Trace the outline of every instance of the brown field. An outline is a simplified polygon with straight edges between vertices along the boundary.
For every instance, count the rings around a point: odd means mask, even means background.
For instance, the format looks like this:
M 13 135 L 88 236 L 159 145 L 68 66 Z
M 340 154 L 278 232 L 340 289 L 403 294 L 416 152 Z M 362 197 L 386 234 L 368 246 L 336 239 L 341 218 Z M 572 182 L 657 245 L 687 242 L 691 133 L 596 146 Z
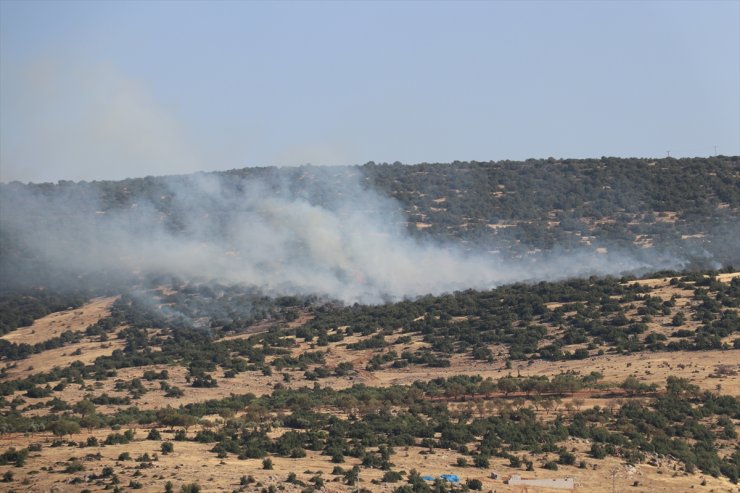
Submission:
M 98 357 L 112 354 L 115 349 L 120 349 L 124 347 L 125 341 L 113 338 L 105 342 L 95 341 L 87 339 L 75 343 L 34 354 L 25 359 L 7 365 L 5 376 L 0 381 L 26 378 L 31 375 L 49 371 L 56 367 L 64 368 L 77 360 L 89 365 Z
M 15 475 L 11 484 L 0 483 L 0 491 L 52 492 L 104 491 L 110 484 L 110 478 L 93 478 L 107 467 L 112 468 L 125 491 L 133 491 L 132 481 L 140 483 L 142 492 L 164 492 L 164 483 L 171 480 L 177 492 L 182 484 L 198 482 L 204 491 L 261 491 L 264 486 L 275 485 L 287 492 L 300 492 L 303 487 L 284 482 L 292 471 L 301 482 L 320 474 L 326 485 L 319 491 L 348 492 L 361 488 L 388 493 L 404 483 L 381 483 L 384 470 L 361 468 L 359 485 L 351 488 L 331 473 L 336 465 L 326 456 L 308 450 L 306 458 L 294 459 L 271 456 L 275 469 L 263 470 L 261 459 L 239 460 L 232 454 L 220 460 L 212 450 L 213 444 L 174 440 L 174 452 L 163 456 L 159 441 L 145 440 L 148 428 L 138 426 L 134 442 L 123 445 L 79 447 L 92 435 L 102 442 L 112 429 L 100 429 L 64 437 L 74 443 L 51 446 L 57 438 L 48 433 L 0 434 L 0 452 L 10 447 L 22 448 L 41 443 L 41 450 L 30 454 L 24 467 L 0 466 L 0 476 L 9 471 Z M 393 349 L 399 353 L 429 346 L 415 333 L 409 342 L 380 349 L 348 350 L 346 345 L 364 339 L 357 335 L 347 336 L 341 342 L 322 347 L 299 341 L 290 349 L 293 357 L 307 351 L 326 351 L 325 362 L 330 370 L 342 362 L 351 362 L 355 370 L 353 375 L 318 379 L 320 386 L 341 389 L 360 383 L 369 386 L 409 385 L 415 381 L 458 375 L 476 375 L 497 379 L 510 375 L 553 377 L 566 371 L 585 375 L 597 370 L 614 388 L 631 374 L 643 382 L 663 387 L 668 376 L 684 377 L 704 390 L 740 397 L 740 350 L 649 352 L 621 355 L 608 353 L 579 360 L 557 361 L 511 361 L 511 368 L 506 368 L 507 347 L 492 345 L 493 363 L 473 359 L 467 354 L 453 354 L 449 369 L 414 366 L 367 371 L 365 367 L 374 355 Z M 518 453 L 523 458 L 534 461 L 535 471 L 510 468 L 508 460 L 494 457 L 488 470 L 454 465 L 461 455 L 456 451 L 413 447 L 396 447 L 391 458 L 394 471 L 418 470 L 422 475 L 457 474 L 463 479 L 480 479 L 484 492 L 521 492 L 525 489 L 508 485 L 502 480 L 515 473 L 525 478 L 574 478 L 579 492 L 739 492 L 726 478 L 684 473 L 681 465 L 664 457 L 651 457 L 644 463 L 632 467 L 612 456 L 597 461 L 588 457 L 590 441 L 573 439 L 565 444 L 587 467 L 560 466 L 557 472 L 540 468 L 555 455 Z M 255 370 L 239 373 L 233 378 L 226 378 L 221 367 L 211 374 L 219 382 L 216 388 L 192 388 L 187 379 L 187 368 L 173 364 L 118 369 L 115 377 L 80 384 L 70 383 L 57 396 L 70 403 L 105 394 L 114 397 L 128 397 L 129 391 L 115 391 L 116 382 L 139 378 L 148 391 L 128 405 L 97 405 L 97 412 L 109 415 L 129 406 L 149 410 L 250 393 L 260 396 L 271 393 L 277 384 L 288 388 L 312 387 L 315 383 L 306 379 L 302 370 L 274 370 L 271 376 Z M 21 378 L 80 361 L 86 364 L 125 346 L 113 333 L 108 341 L 86 339 L 63 347 L 44 351 L 17 362 L 5 362 L 3 381 Z M 80 331 L 106 316 L 115 298 L 98 298 L 78 309 L 51 314 L 3 337 L 14 342 L 43 342 L 67 330 Z M 653 288 L 650 295 L 677 302 L 672 314 L 654 316 L 645 335 L 655 331 L 671 338 L 671 318 L 677 309 L 689 316 L 693 291 L 670 285 L 669 278 L 631 281 Z M 595 406 L 618 407 L 627 396 L 596 391 L 579 393 L 559 399 L 555 410 L 536 409 L 543 419 L 554 419 L 556 414 Z M 493 394 L 492 398 L 446 403 L 454 411 L 467 410 L 484 417 L 509 406 L 535 406 L 515 395 L 505 397 Z M 182 398 L 166 398 L 158 380 L 147 381 L 142 378 L 146 370 L 166 370 L 170 373 L 166 383 L 186 392 Z M 21 397 L 26 402 L 18 408 L 29 416 L 48 414 L 48 407 L 23 411 L 27 407 L 50 400 L 25 397 L 23 390 L 5 398 Z M 223 340 L 249 337 L 277 326 L 277 322 L 267 322 L 227 336 Z M 135 460 L 117 460 L 126 451 L 135 459 L 145 453 L 158 457 L 147 468 Z M 222 417 L 212 416 L 187 430 L 190 437 L 201 427 L 222 423 Z M 297 327 L 310 321 L 312 314 L 301 312 L 298 319 L 280 327 Z M 84 470 L 64 472 L 71 459 L 78 459 Z M 164 441 L 173 440 L 174 430 L 160 428 Z M 359 462 L 349 456 L 340 466 L 347 470 Z M 627 317 L 638 318 L 635 307 L 624 306 Z M 729 282 L 740 273 L 718 275 L 720 281 Z M 254 483 L 239 485 L 241 476 L 254 476 Z M 688 317 L 684 328 L 695 329 L 700 324 Z M 528 492 L 551 492 L 560 490 L 529 487 Z M 281 435 L 286 430 L 273 427 L 270 436 Z M 403 334 L 396 333 L 385 338 L 392 343 Z M 557 310 L 563 303 L 548 303 L 548 309 Z M 557 334 L 558 327 L 547 326 L 548 333 Z M 457 317 L 453 322 L 463 322 L 467 317 Z M 321 410 L 340 414 L 340 410 Z
M 479 375 L 496 379 L 510 375 L 532 376 L 537 375 L 553 376 L 563 372 L 574 371 L 585 375 L 593 371 L 602 372 L 605 381 L 620 383 L 629 375 L 634 375 L 640 380 L 646 383 L 664 384 L 668 376 L 677 376 L 686 378 L 695 384 L 706 390 L 716 390 L 717 383 L 721 385 L 723 394 L 740 395 L 740 379 L 733 377 L 715 378 L 711 377 L 719 365 L 728 365 L 740 370 L 740 349 L 727 351 L 638 353 L 630 355 L 596 356 L 583 360 L 550 362 L 537 359 L 531 363 L 515 363 L 512 369 L 505 369 L 503 361 L 491 363 L 477 361 L 465 356 L 453 355 L 451 367 L 441 369 L 407 368 L 373 372 L 373 385 L 380 386 L 409 384 L 417 380 L 426 380 L 440 376 L 445 377 L 462 374 L 471 375 Z
M 407 385 L 419 380 L 458 375 L 476 375 L 497 379 L 510 375 L 532 376 L 543 375 L 551 377 L 570 370 L 584 375 L 594 371 L 602 372 L 605 382 L 612 382 L 615 386 L 630 375 L 636 376 L 640 381 L 664 386 L 667 377 L 671 375 L 686 378 L 703 389 L 716 392 L 719 384 L 722 394 L 740 396 L 740 379 L 731 375 L 715 375 L 719 367 L 740 371 L 740 350 L 695 352 L 641 353 L 625 356 L 598 356 L 584 360 L 557 362 L 535 361 L 531 364 L 522 363 L 509 370 L 505 368 L 503 362 L 490 364 L 458 355 L 453 358 L 451 368 L 431 369 L 415 367 L 369 372 L 364 370 L 363 358 L 357 358 L 356 351 L 342 351 L 334 347 L 326 360 L 329 367 L 341 361 L 354 361 L 360 370 L 353 376 L 323 378 L 318 382 L 322 386 L 339 390 L 358 384 L 382 387 L 394 385 Z M 142 367 L 119 369 L 116 377 L 94 383 L 93 388 L 70 385 L 64 390 L 64 400 L 75 402 L 89 396 L 99 396 L 103 394 L 120 397 L 128 395 L 127 391 L 114 391 L 116 380 L 128 381 L 141 377 L 146 370 L 169 370 L 168 384 L 184 389 L 185 395 L 179 398 L 165 398 L 165 391 L 160 390 L 158 381 L 142 381 L 148 392 L 130 403 L 143 410 L 182 405 L 241 394 L 252 393 L 259 396 L 271 393 L 277 383 L 289 388 L 311 387 L 314 383 L 304 380 L 302 371 L 296 370 L 275 371 L 270 377 L 254 371 L 239 373 L 235 378 L 224 378 L 222 370 L 213 373 L 219 384 L 214 388 L 192 388 L 186 380 L 187 369 L 172 365 L 153 365 Z M 563 405 L 581 398 L 583 407 L 604 406 L 609 404 L 609 399 L 601 396 L 602 392 L 580 393 L 563 399 Z M 98 411 L 107 414 L 129 406 L 125 405 L 98 406 Z M 14 395 L 25 398 L 29 406 L 49 399 L 45 398 L 34 399 L 25 397 L 20 390 Z M 48 409 L 39 409 L 31 414 L 45 414 Z M 283 373 L 291 376 L 290 382 L 284 382 Z M 344 358 L 345 352 L 356 359 Z
M 326 482 L 322 492 L 349 492 L 357 489 L 341 483 L 340 477 L 331 474 L 336 464 L 317 452 L 307 451 L 307 456 L 300 459 L 272 457 L 273 470 L 263 470 L 261 459 L 240 460 L 233 456 L 221 459 L 211 452 L 212 445 L 186 441 L 173 441 L 174 451 L 166 455 L 161 454 L 160 441 L 145 439 L 148 429 L 138 428 L 134 442 L 127 444 L 88 447 L 50 446 L 55 438 L 46 433 L 27 436 L 11 434 L 0 437 L 0 448 L 22 447 L 32 443 L 41 444 L 41 451 L 31 453 L 24 467 L 0 466 L 0 474 L 10 471 L 14 474 L 13 486 L 18 491 L 39 492 L 43 491 L 78 492 L 84 490 L 103 491 L 110 478 L 86 481 L 93 475 L 101 475 L 104 467 L 111 467 L 126 491 L 133 491 L 128 487 L 133 480 L 141 484 L 140 492 L 162 492 L 166 481 L 171 481 L 178 492 L 180 485 L 198 482 L 205 492 L 239 490 L 241 476 L 252 476 L 255 481 L 244 491 L 260 491 L 264 485 L 281 485 L 285 491 L 300 491 L 301 487 L 284 482 L 290 472 L 296 473 L 297 479 L 307 483 L 311 477 L 318 475 Z M 462 480 L 479 479 L 483 484 L 483 491 L 508 492 L 522 492 L 521 487 L 506 485 L 504 480 L 512 474 L 518 474 L 525 478 L 575 478 L 577 491 L 608 493 L 612 491 L 612 475 L 618 491 L 653 492 L 667 493 L 695 491 L 736 492 L 737 488 L 725 479 L 682 472 L 680 466 L 668 459 L 653 459 L 644 464 L 629 467 L 617 459 L 589 460 L 585 469 L 572 466 L 560 466 L 558 471 L 512 469 L 504 459 L 492 458 L 489 470 L 456 467 L 458 452 L 435 449 L 432 453 L 421 447 L 396 447 L 391 458 L 395 471 L 408 471 L 415 469 L 423 475 L 457 474 Z M 405 481 L 397 483 L 381 483 L 382 470 L 361 468 L 358 486 L 377 492 L 390 492 Z M 83 443 L 92 435 L 102 442 L 110 430 L 96 430 L 90 434 L 85 432 L 67 437 L 70 442 Z M 585 439 L 566 443 L 568 449 L 585 453 L 590 445 Z M 138 469 L 140 463 L 136 459 L 145 453 L 156 458 L 150 467 Z M 537 464 L 553 458 L 552 454 L 521 455 Z M 85 469 L 77 472 L 64 472 L 67 465 L 75 458 Z M 340 466 L 346 470 L 359 463 L 356 459 L 348 458 Z M 172 441 L 173 433 L 161 428 L 162 441 Z M 559 490 L 529 487 L 529 492 L 550 492 Z M 118 460 L 120 453 L 129 452 L 131 460 Z M 83 479 L 79 484 L 71 484 L 75 478 Z M 493 480 L 492 472 L 499 476 Z
M 66 331 L 78 332 L 83 331 L 89 326 L 97 322 L 110 314 L 109 309 L 117 297 L 95 298 L 79 308 L 53 313 L 34 321 L 31 326 L 22 327 L 0 337 L 8 342 L 34 344 L 54 338 Z
M 716 279 L 722 282 L 729 282 L 733 279 L 737 277 L 740 277 L 740 272 L 731 272 L 733 273 L 728 273 L 718 274 Z

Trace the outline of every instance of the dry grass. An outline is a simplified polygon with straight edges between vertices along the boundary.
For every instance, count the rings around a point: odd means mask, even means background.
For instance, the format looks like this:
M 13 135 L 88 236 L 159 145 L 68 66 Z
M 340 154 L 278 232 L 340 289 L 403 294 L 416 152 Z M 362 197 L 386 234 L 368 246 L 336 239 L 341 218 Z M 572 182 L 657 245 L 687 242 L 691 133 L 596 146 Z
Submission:
M 728 273 L 718 274 L 717 276 L 717 280 L 721 282 L 726 282 L 728 283 L 732 281 L 732 279 L 737 278 L 735 277 L 740 277 L 740 272 L 731 272 L 733 273 Z
M 255 482 L 245 489 L 255 492 L 268 485 L 283 485 L 286 492 L 299 491 L 299 487 L 285 483 L 288 474 L 294 472 L 299 480 L 307 483 L 313 476 L 320 475 L 326 483 L 321 492 L 348 492 L 356 489 L 344 484 L 330 473 L 336 465 L 326 456 L 310 451 L 301 459 L 272 457 L 273 470 L 263 470 L 261 459 L 238 460 L 234 455 L 221 459 L 211 452 L 212 444 L 174 441 L 174 453 L 162 455 L 159 441 L 145 440 L 147 429 L 136 429 L 136 440 L 128 444 L 99 447 L 50 447 L 53 438 L 47 434 L 28 436 L 14 434 L 0 437 L 0 448 L 24 447 L 31 443 L 43 444 L 40 452 L 32 452 L 24 467 L 0 466 L 0 474 L 11 470 L 15 477 L 11 485 L 19 491 L 103 491 L 108 480 L 85 482 L 92 475 L 100 475 L 105 467 L 111 467 L 125 489 L 133 481 L 140 482 L 143 492 L 162 492 L 166 481 L 172 481 L 176 492 L 182 484 L 198 482 L 204 492 L 238 490 L 241 476 L 252 476 Z M 503 483 L 511 473 L 530 478 L 575 478 L 578 491 L 605 493 L 612 492 L 612 474 L 618 491 L 673 493 L 681 491 L 737 491 L 726 479 L 684 473 L 677 464 L 665 459 L 631 467 L 615 458 L 596 460 L 585 458 L 590 445 L 585 439 L 566 443 L 568 449 L 575 450 L 578 457 L 584 457 L 588 467 L 584 469 L 561 465 L 558 471 L 543 470 L 539 467 L 544 461 L 554 459 L 552 455 L 519 455 L 534 462 L 536 471 L 528 472 L 510 468 L 506 460 L 493 458 L 489 469 L 461 468 L 454 465 L 461 455 L 454 451 L 436 449 L 430 454 L 427 449 L 416 447 L 398 447 L 392 456 L 393 470 L 406 472 L 415 469 L 424 475 L 457 474 L 462 480 L 479 479 L 483 484 L 483 491 L 518 492 L 522 489 Z M 384 471 L 362 468 L 358 486 L 374 492 L 392 492 L 400 483 L 379 483 Z M 150 467 L 137 472 L 138 462 L 116 460 L 125 451 L 134 459 L 145 453 L 158 457 Z M 96 430 L 92 434 L 82 433 L 69 437 L 76 442 L 83 442 L 91 435 L 103 441 L 109 430 Z M 84 466 L 85 470 L 75 473 L 63 473 L 71 458 L 77 458 Z M 349 457 L 341 466 L 346 470 L 359 462 Z M 163 440 L 172 440 L 172 433 L 162 431 Z M 75 476 L 84 480 L 75 486 L 69 483 Z M 544 493 L 553 490 L 530 487 L 529 492 L 540 491 Z M 86 456 L 100 453 L 101 458 L 86 460 Z M 493 472 L 499 476 L 496 480 L 490 476 Z
M 64 331 L 79 332 L 84 331 L 87 327 L 97 322 L 110 314 L 109 308 L 118 297 L 106 297 L 104 298 L 96 298 L 79 308 L 53 313 L 34 321 L 31 326 L 22 327 L 0 337 L 9 342 L 16 343 L 37 344 L 61 335 Z
M 464 355 L 454 355 L 451 359 L 452 367 L 440 369 L 436 368 L 411 367 L 373 372 L 374 378 L 373 385 L 381 386 L 410 384 L 415 381 L 439 377 L 447 378 L 454 375 L 476 375 L 497 379 L 511 374 L 526 376 L 553 376 L 563 372 L 574 371 L 587 376 L 592 370 L 602 372 L 605 380 L 617 383 L 623 381 L 628 375 L 634 375 L 643 382 L 663 385 L 668 376 L 682 377 L 707 390 L 715 390 L 718 383 L 722 385 L 722 394 L 740 395 L 740 379 L 732 377 L 712 378 L 718 365 L 740 366 L 740 350 L 729 350 L 725 351 L 684 351 L 651 353 L 645 352 L 629 355 L 614 355 L 594 356 L 583 360 L 561 361 L 554 362 L 539 360 L 528 362 L 515 362 L 512 369 L 506 369 L 504 359 L 499 359 L 493 363 L 474 360 Z
M 18 362 L 9 363 L 4 377 L 0 381 L 5 381 L 25 378 L 38 373 L 47 372 L 56 367 L 64 368 L 76 361 L 91 365 L 97 357 L 111 355 L 114 350 L 123 348 L 126 342 L 118 339 L 112 339 L 105 342 L 86 340 L 34 354 Z
M 43 443 L 41 452 L 32 452 L 24 467 L 0 466 L 0 475 L 9 470 L 16 476 L 12 484 L 0 484 L 0 490 L 13 489 L 20 491 L 102 491 L 109 480 L 86 482 L 91 474 L 100 474 L 104 467 L 112 467 L 126 490 L 130 481 L 139 481 L 142 491 L 162 492 L 166 481 L 172 481 L 177 492 L 182 484 L 198 482 L 206 492 L 238 490 L 241 476 L 253 476 L 256 482 L 245 489 L 255 492 L 270 484 L 283 485 L 286 492 L 300 491 L 300 487 L 283 483 L 291 471 L 303 482 L 320 473 L 328 493 L 354 491 L 330 473 L 335 466 L 328 457 L 309 451 L 304 459 L 272 457 L 274 470 L 264 470 L 260 459 L 239 460 L 232 455 L 221 460 L 211 451 L 213 444 L 174 441 L 175 453 L 162 456 L 159 441 L 144 440 L 148 429 L 136 429 L 137 439 L 130 444 L 100 447 L 51 447 L 51 434 L 0 434 L 0 452 L 11 446 L 22 448 L 32 443 Z M 332 368 L 342 362 L 352 362 L 356 373 L 350 377 L 331 377 L 319 380 L 320 386 L 341 389 L 359 383 L 374 386 L 406 385 L 420 380 L 466 374 L 498 379 L 508 375 L 543 375 L 551 377 L 568 370 L 583 374 L 599 370 L 607 382 L 619 383 L 632 374 L 642 381 L 663 386 L 668 376 L 682 377 L 704 389 L 740 396 L 740 350 L 712 351 L 646 352 L 634 354 L 593 356 L 583 360 L 514 362 L 510 370 L 504 366 L 509 353 L 505 346 L 491 346 L 494 363 L 473 360 L 469 355 L 452 355 L 450 368 L 429 368 L 417 366 L 368 372 L 364 367 L 377 352 L 415 350 L 427 346 L 418 335 L 411 335 L 411 342 L 382 349 L 348 350 L 346 345 L 363 339 L 355 334 L 325 348 L 300 342 L 290 351 L 294 357 L 305 351 L 326 351 L 326 366 Z M 514 472 L 524 477 L 549 478 L 575 477 L 578 491 L 611 493 L 613 474 L 617 491 L 651 492 L 708 491 L 739 491 L 726 479 L 684 473 L 679 464 L 666 459 L 655 459 L 631 468 L 613 456 L 599 461 L 588 457 L 589 441 L 572 439 L 564 445 L 588 465 L 584 469 L 562 465 L 557 472 L 539 467 L 553 455 L 532 455 L 522 452 L 518 454 L 535 463 L 535 471 L 527 472 L 510 468 L 507 460 L 492 458 L 489 470 L 454 465 L 461 455 L 456 451 L 434 449 L 433 454 L 421 447 L 397 447 L 391 459 L 396 471 L 418 470 L 422 474 L 454 473 L 465 479 L 480 479 L 484 491 L 519 492 L 523 489 L 505 484 L 503 479 Z M 121 397 L 129 394 L 115 391 L 115 381 L 141 378 L 146 370 L 169 370 L 168 385 L 180 387 L 186 394 L 178 399 L 166 398 L 157 381 L 141 381 L 149 391 L 131 404 L 143 409 L 153 409 L 221 398 L 234 394 L 269 394 L 277 384 L 292 388 L 314 385 L 297 370 L 274 371 L 270 376 L 255 371 L 239 373 L 235 378 L 225 378 L 222 368 L 212 374 L 218 381 L 217 388 L 192 388 L 186 380 L 187 369 L 172 364 L 119 369 L 116 377 L 83 385 L 69 384 L 58 396 L 70 403 L 105 393 Z M 123 346 L 123 342 L 112 338 L 107 342 L 88 340 L 36 354 L 7 370 L 6 379 L 18 379 L 78 360 L 86 364 Z M 81 330 L 105 316 L 114 298 L 96 299 L 79 309 L 53 314 L 5 337 L 33 336 L 38 343 L 67 330 Z M 670 286 L 670 278 L 633 281 L 654 288 L 651 294 L 665 300 L 675 297 L 676 307 L 670 316 L 654 316 L 648 330 L 671 335 L 670 319 L 677 309 L 690 314 L 692 290 Z M 576 399 L 563 397 L 560 412 L 569 412 L 575 408 L 619 406 L 620 400 L 586 396 Z M 448 403 L 452 410 L 471 409 L 475 415 L 488 415 L 509 404 L 500 398 L 489 401 Z M 384 471 L 362 468 L 359 486 L 374 492 L 392 492 L 399 484 L 378 483 Z M 159 454 L 152 467 L 137 471 L 138 462 L 116 460 L 123 451 L 133 456 Z M 77 442 L 84 442 L 90 434 L 102 441 L 113 430 L 103 429 L 70 437 Z M 86 470 L 74 473 L 62 472 L 72 457 L 80 458 Z M 223 339 L 240 338 L 274 327 L 274 323 L 250 327 L 247 332 L 228 336 Z M 125 406 L 97 406 L 98 413 L 110 414 Z M 304 313 L 289 326 L 296 327 L 310 320 L 310 314 Z M 729 282 L 740 273 L 718 275 L 721 282 Z M 350 458 L 340 466 L 349 470 L 358 460 Z M 100 452 L 101 460 L 85 460 L 86 455 Z M 48 400 L 23 397 L 29 405 Z M 539 410 L 540 417 L 550 420 L 554 414 Z M 636 310 L 625 307 L 628 317 L 637 317 Z M 172 440 L 171 431 L 163 431 L 163 440 Z M 84 479 L 80 484 L 69 484 L 75 476 Z M 28 415 L 47 413 L 46 408 L 32 411 Z M 689 320 L 684 328 L 696 328 L 696 322 Z M 563 304 L 549 303 L 548 309 L 556 309 Z M 531 487 L 527 491 L 558 491 Z M 275 429 L 269 435 L 278 435 L 285 430 Z M 491 479 L 491 472 L 499 473 L 497 479 Z M 398 335 L 386 336 L 391 343 Z

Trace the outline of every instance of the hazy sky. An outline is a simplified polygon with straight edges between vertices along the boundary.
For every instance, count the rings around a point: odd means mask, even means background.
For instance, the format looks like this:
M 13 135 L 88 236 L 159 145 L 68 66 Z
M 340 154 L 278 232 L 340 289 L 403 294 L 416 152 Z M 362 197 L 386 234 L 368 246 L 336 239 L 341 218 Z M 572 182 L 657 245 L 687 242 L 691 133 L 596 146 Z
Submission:
M 0 1 L 0 180 L 41 181 L 111 179 L 260 165 L 359 164 L 369 161 L 414 163 L 426 161 L 525 159 L 531 157 L 651 156 L 705 156 L 715 153 L 740 154 L 740 1 L 711 2 L 324 2 L 82 2 Z

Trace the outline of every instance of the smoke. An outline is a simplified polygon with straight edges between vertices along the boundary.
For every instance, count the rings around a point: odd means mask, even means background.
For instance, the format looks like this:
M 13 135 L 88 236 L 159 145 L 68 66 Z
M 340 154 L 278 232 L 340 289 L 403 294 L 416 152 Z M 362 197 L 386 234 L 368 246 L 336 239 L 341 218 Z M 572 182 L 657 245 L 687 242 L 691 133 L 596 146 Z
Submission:
M 242 179 L 233 174 L 200 174 L 162 179 L 133 180 L 116 189 L 105 182 L 30 186 L 11 184 L 0 187 L 1 238 L 22 249 L 24 259 L 34 259 L 36 267 L 52 273 L 106 273 L 123 277 L 168 275 L 186 279 L 252 286 L 272 295 L 317 294 L 350 303 L 373 303 L 470 288 L 486 289 L 510 282 L 549 280 L 595 275 L 616 275 L 641 269 L 655 270 L 681 267 L 681 262 L 671 256 L 635 250 L 599 253 L 591 249 L 565 252 L 555 250 L 521 258 L 486 252 L 467 252 L 453 244 L 441 244 L 414 238 L 405 233 L 405 219 L 397 202 L 365 187 L 360 171 L 354 168 L 299 168 L 289 180 L 282 174 L 270 177 Z
M 155 174 L 196 171 L 205 167 L 193 139 L 182 123 L 175 109 L 158 100 L 153 91 L 145 82 L 130 76 L 112 64 L 84 64 L 65 57 L 51 57 L 24 64 L 8 63 L 0 73 L 0 121 L 3 131 L 0 135 L 0 181 L 21 180 L 41 181 L 90 177 L 114 179 Z

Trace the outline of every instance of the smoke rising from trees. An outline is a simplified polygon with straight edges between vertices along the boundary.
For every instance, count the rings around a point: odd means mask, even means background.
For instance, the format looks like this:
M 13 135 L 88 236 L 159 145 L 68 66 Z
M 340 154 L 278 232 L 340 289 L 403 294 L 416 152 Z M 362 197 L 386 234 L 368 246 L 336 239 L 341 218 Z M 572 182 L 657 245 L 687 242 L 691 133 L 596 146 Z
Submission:
M 4 254 L 4 276 L 18 276 L 11 264 L 28 262 L 37 272 L 24 274 L 34 278 L 39 270 L 68 278 L 105 273 L 119 277 L 169 275 L 187 279 L 254 286 L 273 294 L 317 294 L 350 303 L 372 303 L 470 288 L 485 289 L 510 282 L 552 280 L 593 275 L 616 275 L 634 271 L 679 268 L 683 263 L 672 256 L 636 250 L 599 253 L 589 248 L 566 252 L 557 249 L 532 255 L 513 257 L 498 252 L 465 250 L 459 245 L 427 241 L 408 235 L 399 203 L 366 187 L 359 171 L 353 168 L 316 168 L 296 182 L 283 179 L 234 179 L 228 175 L 199 174 L 155 180 L 156 187 L 116 201 L 103 182 L 28 186 L 13 184 L 2 186 L 0 197 L 3 245 L 23 252 L 10 259 Z

